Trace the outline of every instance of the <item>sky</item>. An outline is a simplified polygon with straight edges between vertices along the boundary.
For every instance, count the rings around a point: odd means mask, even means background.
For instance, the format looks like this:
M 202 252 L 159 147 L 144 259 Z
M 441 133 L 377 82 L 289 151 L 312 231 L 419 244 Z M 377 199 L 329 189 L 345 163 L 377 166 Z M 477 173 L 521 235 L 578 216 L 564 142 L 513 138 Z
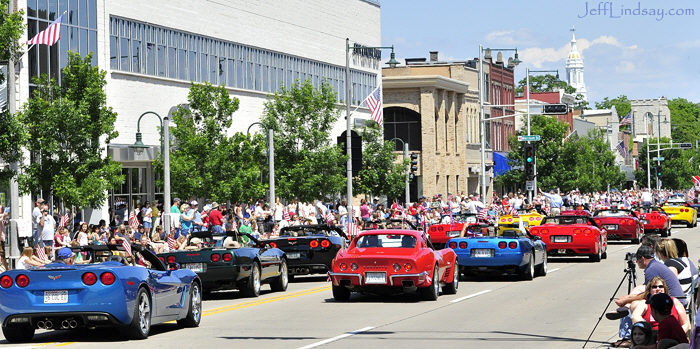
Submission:
M 559 70 L 562 80 L 566 77 L 565 62 L 569 52 L 572 33 L 570 29 L 574 27 L 579 51 L 584 61 L 584 78 L 591 106 L 605 97 L 613 98 L 623 94 L 633 99 L 666 97 L 670 99 L 681 97 L 700 104 L 700 1 L 680 0 L 646 0 L 640 1 L 524 0 L 477 1 L 469 0 L 381 0 L 381 25 L 382 45 L 394 45 L 397 57 L 403 64 L 403 58 L 428 57 L 428 51 L 439 51 L 440 61 L 473 59 L 478 56 L 479 45 L 494 48 L 517 48 L 522 63 L 515 69 L 516 82 L 525 77 L 525 69 L 538 70 Z M 512 52 L 503 52 L 506 60 Z

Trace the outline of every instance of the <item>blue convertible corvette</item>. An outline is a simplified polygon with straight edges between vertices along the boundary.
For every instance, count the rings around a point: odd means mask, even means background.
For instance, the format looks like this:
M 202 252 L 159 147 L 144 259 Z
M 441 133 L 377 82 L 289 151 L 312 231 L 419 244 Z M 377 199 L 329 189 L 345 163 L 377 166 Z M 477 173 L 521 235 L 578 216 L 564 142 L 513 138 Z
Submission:
M 0 320 L 5 338 L 10 342 L 22 342 L 31 340 L 36 329 L 62 329 L 108 327 L 119 327 L 128 338 L 144 339 L 148 336 L 151 324 L 175 320 L 182 327 L 198 327 L 201 317 L 201 282 L 195 273 L 188 269 L 178 269 L 177 265 L 165 266 L 152 252 L 137 245 L 132 246 L 133 257 L 128 255 L 121 245 L 99 245 L 74 248 L 73 253 L 88 263 L 78 264 L 51 263 L 45 266 L 26 270 L 11 270 L 0 274 Z
M 460 273 L 473 274 L 487 271 L 510 272 L 514 273 L 526 280 L 531 280 L 536 276 L 544 276 L 547 272 L 547 252 L 544 242 L 537 236 L 532 236 L 527 233 L 516 230 L 506 230 L 499 236 L 454 238 L 448 241 L 448 246 L 454 250 L 457 254 Z

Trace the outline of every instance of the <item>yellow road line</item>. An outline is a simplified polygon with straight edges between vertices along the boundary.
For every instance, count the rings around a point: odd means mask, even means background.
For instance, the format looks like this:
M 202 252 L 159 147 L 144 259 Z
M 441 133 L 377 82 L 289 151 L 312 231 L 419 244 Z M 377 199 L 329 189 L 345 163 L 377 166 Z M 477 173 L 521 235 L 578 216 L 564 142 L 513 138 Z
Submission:
M 253 300 L 251 301 L 225 306 L 214 308 L 208 310 L 204 310 L 203 313 L 210 312 L 222 309 L 247 305 L 253 305 L 261 302 L 266 303 L 272 300 L 279 299 L 286 299 L 298 294 L 305 294 L 308 292 L 318 290 L 325 290 L 330 289 L 330 286 L 324 286 L 320 287 L 297 291 L 290 293 L 285 293 L 278 296 L 271 297 Z
M 283 297 L 268 298 L 254 303 L 234 305 L 227 309 L 220 310 L 214 311 L 207 311 L 203 312 L 203 316 L 206 316 L 229 311 L 241 309 L 257 305 L 279 301 L 283 300 L 317 293 L 329 290 L 332 286 L 327 286 L 320 289 L 313 290 L 303 293 L 291 294 L 287 296 Z
M 65 346 L 74 344 L 77 342 L 68 342 L 64 343 L 58 344 L 55 346 L 59 347 L 57 346 Z

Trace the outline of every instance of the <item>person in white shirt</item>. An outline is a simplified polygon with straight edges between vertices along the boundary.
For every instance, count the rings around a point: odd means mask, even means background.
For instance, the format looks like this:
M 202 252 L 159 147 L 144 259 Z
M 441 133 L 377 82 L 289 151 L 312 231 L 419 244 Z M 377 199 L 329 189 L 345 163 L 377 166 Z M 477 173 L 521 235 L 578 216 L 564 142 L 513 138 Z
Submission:
M 653 198 L 652 193 L 648 190 L 650 189 L 647 189 L 643 191 L 641 195 L 642 206 L 644 206 L 646 208 L 651 207 L 653 203 Z
M 151 229 L 153 225 L 152 224 L 152 209 L 151 205 L 149 201 L 146 201 L 144 206 L 141 210 L 143 222 L 142 223 L 145 229 L 145 233 L 149 236 L 150 236 Z
M 283 216 L 285 207 L 281 202 L 279 196 L 277 199 L 276 197 L 276 202 L 274 208 L 274 220 L 277 224 L 278 223 L 283 220 Z
M 56 221 L 48 212 L 48 207 L 44 204 L 42 211 L 42 215 L 38 223 L 38 228 L 40 231 L 39 235 L 40 239 L 44 246 L 52 246 L 55 232 Z

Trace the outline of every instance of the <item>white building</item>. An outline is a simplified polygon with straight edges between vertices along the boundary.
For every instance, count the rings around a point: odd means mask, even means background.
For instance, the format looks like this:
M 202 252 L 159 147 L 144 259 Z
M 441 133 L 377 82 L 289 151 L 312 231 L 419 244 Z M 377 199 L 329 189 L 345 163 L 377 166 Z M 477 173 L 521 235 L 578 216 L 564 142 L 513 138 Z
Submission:
M 186 102 L 191 81 L 225 85 L 232 95 L 240 99 L 240 109 L 233 115 L 234 121 L 230 132 L 244 131 L 262 115 L 265 99 L 282 85 L 289 86 L 295 81 L 309 79 L 317 86 L 325 79 L 337 90 L 339 100 L 345 100 L 346 37 L 352 45 L 381 46 L 379 0 L 355 0 L 259 1 L 231 0 L 211 1 L 159 0 L 143 1 L 131 0 L 109 1 L 85 0 L 16 0 L 17 8 L 25 10 L 28 28 L 27 38 L 31 38 L 64 12 L 59 43 L 51 47 L 43 45 L 35 47 L 23 58 L 18 77 L 17 105 L 25 104 L 33 86 L 29 79 L 44 72 L 60 80 L 60 70 L 66 63 L 68 49 L 84 54 L 94 52 L 93 63 L 107 71 L 107 103 L 119 114 L 115 125 L 120 134 L 108 147 L 108 153 L 122 165 L 127 181 L 123 186 L 112 191 L 106 208 L 118 199 L 127 201 L 130 206 L 140 201 L 162 198 L 162 194 L 156 191 L 150 162 L 160 149 L 159 119 L 150 113 L 140 123 L 144 143 L 151 147 L 144 156 L 136 157 L 129 145 L 134 144 L 138 117 L 146 111 L 153 111 L 162 117 L 167 116 L 172 107 Z M 380 83 L 381 56 L 378 50 L 357 50 L 351 58 L 352 102 L 357 105 Z M 20 200 L 23 219 L 31 216 L 32 199 L 28 195 Z M 332 140 L 346 129 L 342 115 L 332 131 Z M 354 112 L 354 117 L 369 118 L 368 110 L 363 107 Z M 108 217 L 105 209 L 95 217 Z
M 571 48 L 566 61 L 567 80 L 568 84 L 577 89 L 575 93 L 583 95 L 583 101 L 587 101 L 587 92 L 584 80 L 584 67 L 582 57 L 577 48 L 575 36 L 575 29 L 571 28 L 572 33 Z

